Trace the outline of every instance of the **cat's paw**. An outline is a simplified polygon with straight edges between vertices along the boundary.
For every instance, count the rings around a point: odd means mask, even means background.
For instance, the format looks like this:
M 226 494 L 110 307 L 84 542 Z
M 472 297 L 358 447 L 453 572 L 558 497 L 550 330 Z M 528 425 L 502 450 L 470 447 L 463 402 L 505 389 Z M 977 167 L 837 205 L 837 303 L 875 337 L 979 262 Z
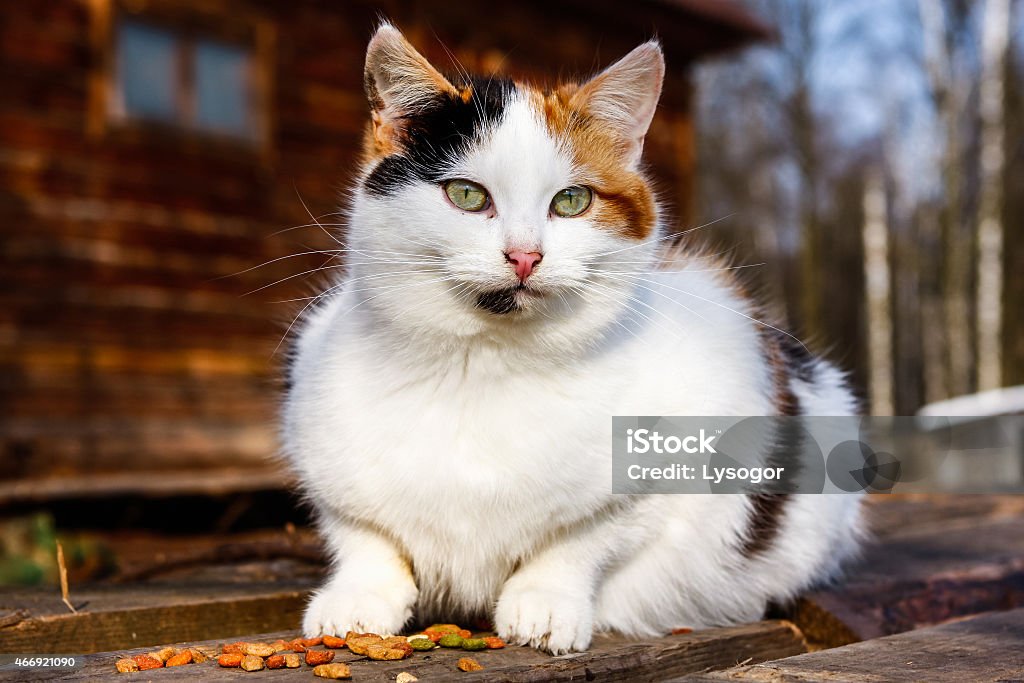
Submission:
M 368 587 L 332 582 L 314 594 L 305 612 L 302 629 L 306 637 L 314 637 L 324 634 L 335 634 L 342 637 L 350 630 L 364 633 L 397 634 L 412 617 L 412 610 L 417 594 L 416 586 L 410 581 L 388 585 L 376 585 Z
M 572 591 L 526 582 L 518 582 L 513 579 L 505 588 L 498 602 L 494 619 L 494 626 L 499 635 L 507 641 L 521 645 L 528 645 L 558 655 L 574 651 L 584 651 L 590 645 L 593 629 L 594 607 L 588 594 L 577 595 Z

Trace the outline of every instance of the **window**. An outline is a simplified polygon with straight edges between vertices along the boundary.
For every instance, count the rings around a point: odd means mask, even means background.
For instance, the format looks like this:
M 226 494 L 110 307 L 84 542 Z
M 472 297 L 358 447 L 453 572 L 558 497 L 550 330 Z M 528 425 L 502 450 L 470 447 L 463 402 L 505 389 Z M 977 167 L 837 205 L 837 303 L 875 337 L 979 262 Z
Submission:
M 148 122 L 175 126 L 183 129 L 256 142 L 261 132 L 261 97 L 257 87 L 255 51 L 249 46 L 199 36 L 134 19 L 125 18 L 118 22 L 115 30 L 114 83 L 111 113 L 115 119 L 125 122 Z

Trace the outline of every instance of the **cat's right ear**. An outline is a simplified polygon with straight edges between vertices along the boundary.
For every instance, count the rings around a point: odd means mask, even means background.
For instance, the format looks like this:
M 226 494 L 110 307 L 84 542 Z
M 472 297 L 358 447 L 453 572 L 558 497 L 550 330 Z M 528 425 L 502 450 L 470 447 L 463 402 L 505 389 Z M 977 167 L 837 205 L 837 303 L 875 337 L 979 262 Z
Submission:
M 384 23 L 377 30 L 370 42 L 367 51 L 364 75 L 364 86 L 371 107 L 374 137 L 378 143 L 383 145 L 393 141 L 401 129 L 403 120 L 427 107 L 440 96 L 446 94 L 456 94 L 456 88 L 442 75 L 407 41 L 399 30 L 389 23 Z

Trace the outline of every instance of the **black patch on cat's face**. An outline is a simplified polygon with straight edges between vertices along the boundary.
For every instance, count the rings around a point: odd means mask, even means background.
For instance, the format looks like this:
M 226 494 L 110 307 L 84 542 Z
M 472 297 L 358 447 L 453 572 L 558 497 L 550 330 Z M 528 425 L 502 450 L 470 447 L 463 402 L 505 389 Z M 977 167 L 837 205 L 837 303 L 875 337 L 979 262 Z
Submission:
M 517 293 L 522 289 L 522 285 L 499 290 L 495 290 L 479 294 L 476 301 L 476 305 L 480 308 L 497 315 L 503 315 L 517 311 L 519 308 L 516 298 Z
M 369 194 L 379 196 L 387 196 L 416 181 L 436 183 L 445 177 L 452 159 L 458 158 L 485 127 L 499 120 L 516 89 L 512 80 L 497 78 L 474 78 L 468 82 L 472 93 L 467 102 L 455 94 L 440 94 L 422 111 L 404 118 L 402 129 L 402 152 L 383 158 L 367 177 L 364 186 Z

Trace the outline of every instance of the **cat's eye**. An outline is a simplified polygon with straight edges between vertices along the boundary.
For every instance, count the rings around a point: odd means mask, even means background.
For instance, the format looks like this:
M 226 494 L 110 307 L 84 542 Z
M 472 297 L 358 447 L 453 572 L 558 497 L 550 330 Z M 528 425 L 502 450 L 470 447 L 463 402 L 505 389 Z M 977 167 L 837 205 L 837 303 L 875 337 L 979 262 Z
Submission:
M 563 217 L 574 217 L 579 215 L 588 209 L 592 201 L 592 192 L 589 188 L 581 186 L 572 186 L 559 191 L 552 200 L 551 205 L 551 211 L 557 215 Z
M 490 204 L 490 198 L 487 190 L 480 185 L 467 180 L 460 179 L 448 180 L 444 185 L 444 191 L 451 202 L 460 209 L 470 212 L 478 212 L 487 208 Z

